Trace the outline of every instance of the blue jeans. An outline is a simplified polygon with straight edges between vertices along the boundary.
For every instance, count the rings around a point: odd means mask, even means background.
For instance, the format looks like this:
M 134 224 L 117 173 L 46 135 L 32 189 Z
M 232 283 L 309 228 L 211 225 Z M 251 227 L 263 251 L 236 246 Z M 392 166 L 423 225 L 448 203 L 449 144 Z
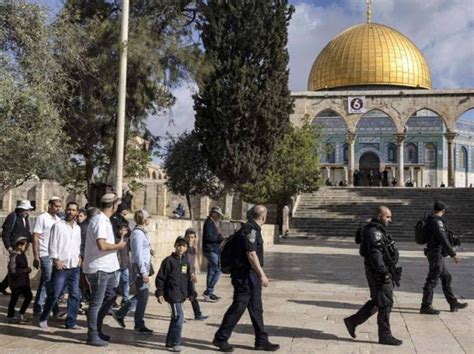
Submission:
M 208 262 L 208 267 L 206 283 L 207 287 L 207 291 L 208 295 L 214 294 L 214 288 L 220 278 L 221 273 L 220 268 L 220 254 L 217 252 L 205 252 L 204 255 Z
M 181 342 L 181 338 L 182 330 L 184 322 L 184 318 L 183 303 L 170 303 L 171 311 L 172 311 L 170 323 L 168 331 L 166 338 L 166 345 L 173 346 L 178 346 Z
M 137 290 L 137 294 L 131 298 L 126 301 L 117 312 L 117 317 L 124 319 L 125 317 L 132 307 L 136 306 L 134 318 L 135 322 L 135 329 L 141 328 L 145 326 L 144 317 L 149 295 L 149 288 L 148 283 L 143 283 L 143 278 L 139 275 L 135 281 Z
M 118 288 L 119 292 L 122 296 L 122 303 L 125 303 L 129 298 L 129 291 L 130 287 L 129 276 L 129 270 L 130 269 L 126 268 L 124 269 L 119 271 L 120 276 L 119 277 L 119 284 Z
M 86 276 L 89 283 L 91 292 L 89 306 L 87 314 L 88 334 L 88 339 L 91 340 L 97 337 L 97 335 L 102 334 L 102 324 L 105 317 L 108 313 L 115 301 L 116 297 L 116 293 L 117 281 L 115 272 L 108 273 L 101 271 L 99 271 L 93 274 L 87 274 Z
M 41 314 L 44 305 L 46 300 L 47 294 L 47 288 L 54 286 L 51 284 L 52 276 L 52 267 L 53 269 L 52 260 L 47 256 L 43 257 L 40 257 L 40 262 L 41 274 L 40 279 L 34 301 L 33 312 L 36 314 Z M 59 308 L 57 302 L 56 302 L 52 310 L 54 315 L 59 312 Z
M 48 288 L 48 294 L 45 305 L 40 317 L 40 321 L 46 321 L 56 303 L 66 285 L 68 290 L 68 301 L 67 312 L 66 327 L 72 327 L 76 325 L 77 314 L 79 309 L 80 297 L 79 280 L 80 282 L 80 267 L 75 267 L 75 268 L 60 270 L 54 268 L 52 272 L 52 282 L 53 286 Z

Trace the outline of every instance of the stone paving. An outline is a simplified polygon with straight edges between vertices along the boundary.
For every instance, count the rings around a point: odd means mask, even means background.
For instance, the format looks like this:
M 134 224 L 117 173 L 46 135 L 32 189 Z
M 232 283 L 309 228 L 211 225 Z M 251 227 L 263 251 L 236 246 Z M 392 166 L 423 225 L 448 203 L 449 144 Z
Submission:
M 356 339 L 350 338 L 341 320 L 356 311 L 367 299 L 368 293 L 363 272 L 362 260 L 352 240 L 330 240 L 285 240 L 280 244 L 267 247 L 265 267 L 271 280 L 270 286 L 264 292 L 265 323 L 272 341 L 280 344 L 282 353 L 474 353 L 474 244 L 467 244 L 459 251 L 463 262 L 456 266 L 448 259 L 448 266 L 453 276 L 453 286 L 457 295 L 469 303 L 469 307 L 457 313 L 451 313 L 439 287 L 435 296 L 434 306 L 442 311 L 439 316 L 424 316 L 418 314 L 422 288 L 427 266 L 421 247 L 413 243 L 401 243 L 401 260 L 404 270 L 401 288 L 396 289 L 396 303 L 391 319 L 393 334 L 405 342 L 401 347 L 388 347 L 377 344 L 376 315 L 358 329 Z M 112 344 L 105 348 L 95 348 L 84 345 L 86 330 L 74 331 L 64 329 L 61 321 L 51 320 L 49 330 L 39 329 L 34 321 L 32 325 L 11 325 L 6 322 L 6 309 L 8 297 L 0 296 L 0 345 L 3 353 L 59 352 L 63 353 L 104 352 L 125 352 L 166 351 L 164 340 L 167 331 L 169 311 L 166 305 L 159 305 L 152 296 L 147 309 L 146 324 L 156 332 L 149 337 L 133 333 L 133 317 L 126 318 L 127 329 L 121 329 L 110 316 L 106 318 L 105 332 L 112 336 Z M 205 322 L 199 322 L 189 319 L 185 325 L 183 335 L 183 353 L 201 352 L 212 353 L 214 349 L 210 342 L 231 299 L 232 288 L 228 277 L 223 277 L 218 285 L 217 293 L 224 298 L 215 304 L 201 302 L 203 312 L 211 317 Z M 253 352 L 253 331 L 249 317 L 245 314 L 230 340 L 238 353 Z M 205 275 L 200 274 L 198 288 L 203 290 Z M 185 307 L 188 318 L 192 315 L 191 305 L 187 303 Z M 85 316 L 79 316 L 79 324 L 85 327 Z

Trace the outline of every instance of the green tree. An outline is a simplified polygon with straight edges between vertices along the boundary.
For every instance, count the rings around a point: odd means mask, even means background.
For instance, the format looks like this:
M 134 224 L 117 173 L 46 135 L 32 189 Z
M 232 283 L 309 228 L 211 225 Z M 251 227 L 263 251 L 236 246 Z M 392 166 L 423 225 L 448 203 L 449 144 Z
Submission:
M 205 52 L 205 57 L 211 68 L 203 78 L 198 93 L 194 96 L 196 119 L 195 127 L 198 138 L 202 145 L 202 152 L 211 170 L 229 189 L 248 182 L 256 181 L 268 166 L 275 146 L 289 128 L 289 115 L 292 110 L 292 101 L 288 87 L 288 74 L 287 28 L 293 9 L 286 0 L 249 0 L 241 1 L 219 0 L 199 1 L 200 18 L 199 27 Z
M 66 120 L 65 129 L 73 145 L 73 152 L 76 157 L 74 170 L 78 173 L 77 178 L 85 178 L 87 188 L 95 180 L 110 181 L 115 161 L 115 130 L 117 110 L 120 42 L 120 3 L 103 0 L 67 0 L 54 25 L 63 28 L 62 35 L 55 43 L 54 52 L 62 68 L 70 79 L 66 94 L 56 101 L 59 106 L 64 107 L 63 114 Z M 200 64 L 200 49 L 191 40 L 191 29 L 186 11 L 190 1 L 169 0 L 156 2 L 152 1 L 139 0 L 131 2 L 129 28 L 126 112 L 126 141 L 131 136 L 146 133 L 146 119 L 170 108 L 176 102 L 170 90 L 184 80 L 189 79 Z M 126 153 L 126 170 L 136 167 L 137 161 L 145 163 L 149 159 L 135 152 Z
M 180 194 L 185 196 L 188 204 L 188 208 L 191 218 L 193 218 L 191 204 L 191 196 L 198 195 L 205 195 L 215 199 L 219 198 L 222 193 L 222 185 L 208 168 L 205 161 L 202 156 L 201 147 L 194 133 L 184 133 L 180 136 L 169 143 L 166 150 L 164 162 L 164 166 L 167 176 L 167 180 L 166 184 L 170 191 L 176 194 Z
M 69 154 L 66 136 L 63 131 L 63 122 L 52 98 L 64 89 L 62 72 L 47 48 L 51 35 L 51 29 L 47 27 L 45 14 L 38 6 L 21 2 L 8 2 L 0 6 L 0 142 L 0 195 L 34 177 L 61 180 L 67 169 Z
M 248 183 L 241 186 L 239 190 L 242 199 L 253 203 L 276 204 L 280 215 L 280 212 L 285 205 L 289 203 L 290 199 L 300 193 L 307 192 L 311 192 L 317 189 L 320 184 L 320 174 L 318 150 L 319 150 L 319 133 L 307 120 L 301 128 L 291 127 L 290 130 L 283 138 L 277 146 L 270 162 L 270 167 L 259 181 L 255 183 Z

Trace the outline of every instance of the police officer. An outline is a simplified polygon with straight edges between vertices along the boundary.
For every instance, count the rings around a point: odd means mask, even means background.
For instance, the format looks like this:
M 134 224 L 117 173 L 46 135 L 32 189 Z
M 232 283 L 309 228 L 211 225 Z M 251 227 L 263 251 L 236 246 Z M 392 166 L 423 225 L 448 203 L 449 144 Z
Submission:
M 352 338 L 356 338 L 355 330 L 357 326 L 362 324 L 378 311 L 378 315 L 377 319 L 379 342 L 381 344 L 397 346 L 401 345 L 402 341 L 392 336 L 390 326 L 389 318 L 393 303 L 393 287 L 392 276 L 389 271 L 388 257 L 396 264 L 398 260 L 398 252 L 391 237 L 387 234 L 385 228 L 392 220 L 391 210 L 384 206 L 380 206 L 377 210 L 377 217 L 372 219 L 369 224 L 365 226 L 363 233 L 363 238 L 360 247 L 360 253 L 364 258 L 365 271 L 370 290 L 370 299 L 358 312 L 351 316 L 344 319 L 344 322 L 348 331 Z M 391 253 L 387 258 L 387 251 Z
M 437 285 L 440 278 L 441 278 L 443 292 L 447 301 L 450 305 L 451 312 L 455 312 L 459 309 L 465 308 L 469 304 L 458 302 L 451 288 L 451 282 L 452 278 L 446 267 L 444 258 L 449 255 L 457 265 L 460 260 L 456 254 L 449 238 L 448 229 L 446 223 L 443 218 L 446 210 L 445 204 L 440 201 L 434 202 L 434 213 L 427 218 L 426 230 L 428 238 L 427 246 L 424 251 L 429 263 L 429 270 L 423 290 L 423 297 L 420 312 L 422 314 L 436 315 L 441 312 L 432 307 L 434 289 Z
M 243 225 L 237 233 L 235 245 L 235 252 L 236 260 L 231 272 L 232 284 L 234 288 L 233 302 L 226 312 L 219 328 L 214 337 L 213 344 L 222 351 L 227 352 L 232 352 L 234 348 L 228 342 L 234 328 L 236 326 L 246 309 L 248 309 L 254 329 L 255 335 L 255 350 L 274 351 L 278 350 L 280 346 L 269 342 L 268 335 L 265 331 L 263 319 L 263 309 L 261 296 L 262 286 L 268 287 L 269 281 L 263 270 L 263 239 L 261 233 L 261 227 L 266 222 L 267 209 L 262 205 L 256 205 L 253 209 L 251 217 L 247 223 Z

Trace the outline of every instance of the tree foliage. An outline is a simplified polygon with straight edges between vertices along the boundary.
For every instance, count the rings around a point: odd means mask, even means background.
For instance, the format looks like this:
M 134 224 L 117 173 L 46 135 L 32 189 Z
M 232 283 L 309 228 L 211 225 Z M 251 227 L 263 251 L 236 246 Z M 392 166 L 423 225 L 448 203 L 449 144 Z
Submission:
M 254 203 L 262 203 L 277 204 L 280 208 L 289 202 L 291 198 L 300 193 L 307 192 L 311 192 L 317 189 L 320 183 L 319 157 L 317 153 L 319 148 L 319 135 L 316 129 L 307 121 L 301 128 L 291 127 L 289 131 L 277 146 L 272 158 L 270 167 L 259 181 L 255 183 L 248 183 L 240 187 L 241 197 L 245 200 Z
M 0 195 L 33 177 L 61 180 L 67 170 L 69 149 L 66 136 L 63 131 L 63 122 L 52 99 L 63 90 L 63 77 L 60 69 L 48 49 L 51 29 L 46 26 L 44 14 L 38 6 L 19 2 L 11 2 L 0 5 L 0 148 Z
M 205 161 L 202 156 L 201 147 L 196 137 L 195 133 L 191 133 L 184 133 L 180 136 L 169 143 L 166 150 L 164 164 L 164 168 L 167 174 L 167 180 L 166 184 L 170 191 L 176 194 L 180 194 L 186 196 L 191 217 L 192 217 L 192 210 L 190 201 L 190 197 L 196 195 L 205 195 L 217 200 L 222 195 L 222 185 L 208 168 Z
M 288 87 L 288 74 L 287 28 L 293 9 L 286 0 L 251 0 L 241 1 L 210 0 L 199 2 L 201 38 L 205 49 L 205 57 L 210 67 L 199 88 L 199 93 L 194 96 L 196 119 L 195 127 L 198 139 L 202 145 L 202 152 L 211 170 L 229 189 L 247 182 L 256 181 L 268 166 L 275 146 L 289 127 L 289 115 L 292 110 L 292 101 Z

